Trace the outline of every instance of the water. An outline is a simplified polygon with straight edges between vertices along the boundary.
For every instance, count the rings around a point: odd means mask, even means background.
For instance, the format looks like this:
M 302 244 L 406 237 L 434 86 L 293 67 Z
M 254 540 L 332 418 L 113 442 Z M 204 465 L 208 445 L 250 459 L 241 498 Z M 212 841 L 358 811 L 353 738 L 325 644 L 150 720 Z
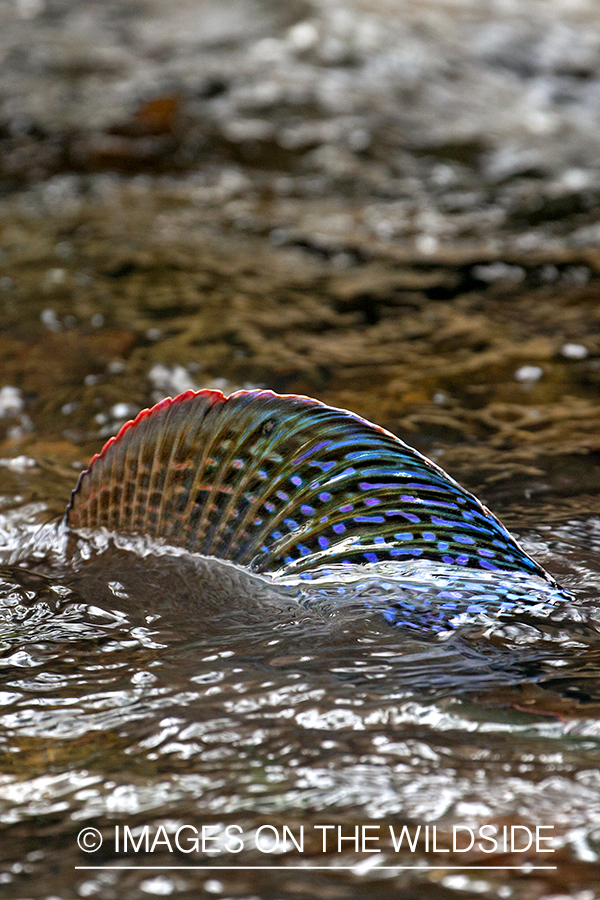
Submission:
M 391 627 L 351 584 L 343 601 L 305 596 L 305 605 L 274 601 L 252 583 L 238 608 L 217 603 L 209 572 L 184 553 L 159 553 L 139 542 L 100 540 L 74 548 L 50 525 L 37 530 L 29 507 L 4 517 L 4 564 L 0 570 L 1 740 L 0 818 L 3 826 L 3 889 L 9 897 L 284 896 L 319 897 L 414 896 L 555 897 L 562 879 L 576 880 L 582 898 L 595 896 L 599 828 L 598 779 L 599 691 L 598 522 L 590 517 L 526 536 L 541 558 L 553 558 L 564 585 L 577 593 L 571 603 L 515 616 L 479 616 L 463 627 L 437 635 Z M 485 825 L 544 827 L 554 853 L 451 851 L 454 825 L 459 843 Z M 85 854 L 77 848 L 77 834 L 85 827 L 97 828 L 105 841 L 101 851 Z M 404 824 L 422 832 L 413 849 L 394 850 L 390 826 L 398 836 Z M 355 826 L 369 826 L 366 851 L 338 837 L 353 837 Z M 425 852 L 425 825 L 437 827 L 437 852 Z M 141 848 L 122 851 L 126 824 Z M 556 870 L 508 871 L 522 864 L 559 866 Z M 393 871 L 393 865 L 442 867 L 431 871 Z M 205 852 L 192 840 L 205 825 Z M 452 866 L 501 866 L 484 872 Z M 158 868 L 125 871 L 133 865 Z M 225 870 L 226 866 L 267 868 Z
M 0 893 L 11 900 L 174 896 L 285 900 L 446 900 L 477 897 L 517 900 L 594 900 L 600 896 L 600 721 L 599 316 L 598 9 L 593 0 L 387 3 L 382 0 L 236 0 L 229 11 L 212 2 L 18 0 L 0 5 L 2 68 L 0 314 Z M 69 544 L 55 527 L 80 469 L 129 416 L 168 393 L 211 386 L 227 390 L 257 386 L 312 395 L 375 420 L 424 450 L 488 504 L 573 598 L 505 613 L 476 613 L 441 630 L 391 627 L 382 613 L 381 582 L 352 579 L 286 591 L 142 542 Z M 544 829 L 554 853 L 491 848 L 484 827 Z M 86 827 L 100 831 L 102 848 L 85 854 L 76 839 Z M 403 825 L 413 843 L 394 849 Z
M 598 519 L 596 302 L 598 279 L 571 287 L 559 279 L 547 289 L 531 281 L 506 294 L 468 290 L 460 276 L 448 298 L 433 299 L 415 289 L 392 302 L 341 291 L 351 279 L 398 278 L 393 253 L 366 271 L 358 259 L 341 268 L 336 258 L 315 260 L 311 252 L 266 248 L 259 239 L 195 227 L 190 234 L 164 236 L 164 217 L 182 229 L 190 207 L 149 184 L 133 203 L 125 185 L 113 205 L 24 213 L 4 205 L 10 285 L 0 306 L 4 411 L 0 424 L 1 669 L 0 888 L 8 898 L 145 898 L 149 896 L 267 898 L 495 898 L 596 898 L 599 875 L 598 735 L 600 730 L 598 611 L 600 524 Z M 246 382 L 311 394 L 384 424 L 431 455 L 492 508 L 574 599 L 510 616 L 480 615 L 452 630 L 414 633 L 387 624 L 374 596 L 345 583 L 344 594 L 274 603 L 257 588 L 228 589 L 226 604 L 216 602 L 209 574 L 183 555 L 158 555 L 152 545 L 98 546 L 86 558 L 67 546 L 51 524 L 62 513 L 80 468 L 129 414 L 180 386 L 245 387 Z M 452 850 L 453 826 L 476 831 L 483 826 L 546 828 L 554 854 L 495 851 L 478 837 L 472 851 Z M 196 852 L 186 828 L 178 851 L 174 836 L 183 825 L 244 836 L 244 849 L 229 853 L 224 839 Z M 99 829 L 105 843 L 95 854 L 80 851 L 76 836 L 87 827 Z M 74 248 L 61 283 L 50 278 L 65 233 Z M 269 855 L 271 831 L 261 825 L 305 837 L 302 852 L 290 840 Z M 521 365 L 539 364 L 544 373 L 532 386 L 514 378 Z M 368 825 L 366 850 L 344 840 L 338 853 L 338 825 L 343 838 Z M 589 348 L 588 358 L 568 360 L 559 351 L 570 340 Z M 475 262 L 434 265 L 450 280 Z M 414 848 L 392 844 L 403 825 L 410 827 Z M 425 827 L 437 827 L 437 851 L 426 851 Z M 123 852 L 125 825 L 141 847 Z M 418 282 L 424 272 L 407 260 L 402 271 Z

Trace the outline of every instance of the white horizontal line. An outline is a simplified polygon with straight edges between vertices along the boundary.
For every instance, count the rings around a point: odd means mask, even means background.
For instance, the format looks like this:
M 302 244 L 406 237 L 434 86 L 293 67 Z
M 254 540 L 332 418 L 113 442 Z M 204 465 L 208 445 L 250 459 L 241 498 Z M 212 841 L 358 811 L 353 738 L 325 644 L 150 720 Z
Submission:
M 352 866 L 224 866 L 220 865 L 208 866 L 88 866 L 75 866 L 75 870 L 147 870 L 156 871 L 179 870 L 218 870 L 222 871 L 241 870 L 248 870 L 287 871 L 292 870 L 309 872 L 317 870 L 328 871 L 355 871 L 362 863 L 358 863 Z M 413 870 L 420 871 L 443 870 L 474 870 L 478 871 L 501 870 L 514 870 L 527 872 L 545 870 L 556 870 L 558 866 L 531 866 L 525 863 L 518 866 L 485 866 L 451 865 L 427 866 L 374 866 L 368 870 L 369 874 L 381 870 Z

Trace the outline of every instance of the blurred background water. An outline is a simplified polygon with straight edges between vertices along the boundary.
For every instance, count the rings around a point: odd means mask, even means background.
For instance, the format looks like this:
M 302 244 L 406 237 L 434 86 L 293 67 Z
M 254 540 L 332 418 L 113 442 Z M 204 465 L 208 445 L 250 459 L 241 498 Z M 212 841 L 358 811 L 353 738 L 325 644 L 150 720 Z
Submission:
M 232 897 L 239 898 L 489 898 L 593 900 L 600 895 L 599 670 L 600 302 L 600 9 L 594 0 L 168 0 L 1 0 L 0 5 L 0 715 L 0 892 L 10 898 Z M 82 465 L 137 409 L 189 388 L 253 386 L 304 393 L 366 415 L 427 453 L 493 508 L 574 597 L 573 604 L 537 615 L 481 620 L 442 639 L 391 628 L 347 589 L 344 603 L 297 611 L 213 608 L 192 561 L 105 547 L 95 566 L 66 559 L 57 533 L 39 528 L 61 514 Z M 389 839 L 380 854 L 322 852 L 314 836 L 301 857 L 290 846 L 270 857 L 248 847 L 235 857 L 160 853 L 116 858 L 110 847 L 115 825 L 174 829 L 183 824 L 239 825 L 251 837 L 260 826 L 364 825 L 436 825 L 444 848 L 454 825 L 553 825 L 555 854 L 425 853 L 395 853 Z M 104 850 L 87 856 L 77 848 L 76 834 L 89 824 L 105 835 Z M 169 871 L 167 865 L 281 865 L 288 869 Z M 456 870 L 458 865 L 518 866 L 524 861 L 557 870 Z M 160 871 L 74 869 L 91 865 L 158 865 Z M 446 866 L 434 871 L 376 869 L 394 864 Z M 349 867 L 342 871 L 297 871 L 298 864 Z

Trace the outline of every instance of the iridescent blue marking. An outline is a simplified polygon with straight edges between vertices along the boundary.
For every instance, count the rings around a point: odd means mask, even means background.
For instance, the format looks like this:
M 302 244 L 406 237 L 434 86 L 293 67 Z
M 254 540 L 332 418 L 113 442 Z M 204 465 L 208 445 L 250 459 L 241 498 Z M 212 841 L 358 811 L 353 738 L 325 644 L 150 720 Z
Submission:
M 300 487 L 303 483 L 303 482 L 302 478 L 298 475 L 294 475 L 292 476 L 291 476 L 290 480 L 295 486 Z
M 297 522 L 295 520 L 288 518 L 289 519 L 284 519 L 284 523 L 288 528 L 291 531 L 297 530 L 299 526 Z
M 310 516 L 314 515 L 315 511 L 314 507 L 311 506 L 304 503 L 301 507 L 301 513 L 306 516 Z
M 483 528 L 479 526 L 465 522 L 460 523 L 460 528 L 465 528 L 475 532 L 489 536 L 493 533 L 490 528 Z M 443 527 L 456 528 L 457 524 L 455 521 L 443 519 L 433 515 L 431 517 L 431 524 Z M 498 545 L 504 548 L 507 546 L 505 542 L 498 542 Z
M 330 544 L 329 540 L 325 537 L 321 535 L 318 539 L 319 546 L 324 550 L 328 549 Z
M 325 440 L 314 446 L 310 448 L 294 460 L 294 465 L 298 465 L 303 462 L 312 455 L 327 447 L 331 444 L 331 440 Z
M 355 516 L 353 520 L 357 523 L 376 524 L 381 524 L 386 520 L 381 516 Z
M 359 451 L 355 451 L 345 454 L 344 459 L 350 461 L 368 461 L 376 458 L 376 451 L 370 450 L 361 450 Z
M 386 516 L 391 517 L 401 517 L 405 519 L 413 524 L 417 524 L 421 521 L 420 517 L 415 514 L 411 513 L 401 510 L 394 509 L 392 510 L 387 510 L 385 513 Z
M 472 516 L 483 521 L 487 524 L 489 525 L 489 517 L 488 517 L 483 513 L 478 510 L 472 510 Z
M 354 504 L 344 504 L 346 505 L 339 507 L 339 511 L 344 513 L 353 511 L 354 509 Z
M 323 472 L 327 472 L 336 466 L 336 461 L 324 461 L 326 462 L 318 461 L 312 461 L 310 464 L 311 467 L 318 468 Z
M 356 474 L 356 470 L 352 467 L 348 467 L 343 471 L 329 480 L 328 483 L 329 485 L 333 485 L 340 481 L 348 478 L 348 477 Z
M 431 498 L 427 498 L 427 505 L 432 506 L 439 506 L 445 508 L 454 510 L 458 510 L 458 506 L 456 504 L 438 500 Z
M 342 523 L 337 523 L 332 526 L 333 527 L 333 531 L 338 534 L 344 533 L 346 530 L 346 526 Z
M 364 505 L 369 506 L 375 506 L 380 504 L 381 502 L 379 498 L 375 498 L 369 497 L 370 498 L 365 498 L 364 503 Z
M 320 492 L 318 496 L 320 501 L 325 503 L 330 501 L 332 499 L 332 495 L 328 492 Z
M 432 532 L 423 532 L 422 534 L 422 538 L 427 541 L 431 541 L 432 542 L 436 540 L 436 535 Z
M 362 470 L 362 478 L 378 476 L 376 477 L 388 476 L 394 479 L 393 483 L 395 487 L 397 487 L 399 478 L 406 477 L 410 477 L 415 473 L 410 471 L 403 471 L 393 466 L 377 465 L 378 466 L 364 467 Z
M 464 544 L 475 545 L 475 540 L 469 536 L 458 534 L 454 534 L 450 536 L 455 542 Z
M 365 559 L 369 562 L 373 563 L 377 563 L 379 560 L 378 556 L 375 553 L 371 552 L 365 552 L 363 555 Z
M 408 541 L 413 540 L 414 535 L 410 532 L 404 532 L 402 533 L 395 533 L 394 536 L 395 539 L 403 541 Z
M 443 527 L 456 527 L 456 522 L 452 520 L 443 519 L 437 516 L 433 515 L 431 517 L 431 523 Z M 476 527 L 472 526 L 464 525 L 464 527 Z

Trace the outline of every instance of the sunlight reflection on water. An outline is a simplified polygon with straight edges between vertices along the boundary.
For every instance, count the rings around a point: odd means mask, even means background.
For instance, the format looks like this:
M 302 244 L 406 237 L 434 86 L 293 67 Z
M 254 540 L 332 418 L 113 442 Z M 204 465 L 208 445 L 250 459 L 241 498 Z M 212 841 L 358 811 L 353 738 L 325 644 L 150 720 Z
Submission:
M 184 557 L 129 557 L 137 576 L 128 582 L 122 551 L 103 549 L 87 582 L 81 560 L 76 580 L 65 563 L 44 559 L 39 536 L 30 568 L 3 566 L 0 602 L 0 639 L 2 650 L 0 821 L 6 827 L 4 852 L 21 859 L 26 823 L 46 823 L 53 837 L 29 864 L 32 873 L 46 870 L 54 858 L 83 864 L 74 840 L 81 823 L 90 823 L 108 835 L 116 824 L 237 823 L 250 835 L 262 824 L 375 823 L 434 823 L 447 832 L 455 821 L 476 827 L 489 822 L 554 825 L 556 849 L 595 865 L 599 822 L 597 757 L 599 736 L 597 574 L 589 556 L 597 551 L 596 526 L 582 521 L 555 530 L 551 543 L 537 533 L 529 541 L 570 573 L 563 578 L 578 598 L 547 613 L 477 620 L 439 638 L 389 626 L 376 611 L 356 602 L 322 605 L 316 614 L 300 606 L 295 617 L 276 608 L 257 621 L 203 606 L 203 587 L 187 580 L 177 603 L 173 566 L 185 566 Z M 372 866 L 350 848 L 339 854 L 311 852 L 313 864 L 363 864 L 362 879 L 390 878 L 378 865 L 431 863 L 420 844 L 416 853 L 395 854 L 388 844 Z M 83 897 L 118 889 L 122 876 L 106 872 L 81 880 Z M 3 526 L 12 536 L 3 553 L 9 558 L 17 544 L 23 561 L 27 523 L 16 533 L 12 522 Z M 235 865 L 264 865 L 265 858 L 250 846 L 234 858 Z M 414 896 L 427 896 L 427 875 L 413 876 Z M 481 855 L 462 854 L 457 863 L 481 864 Z M 236 874 L 240 897 L 252 885 Z M 161 611 L 159 599 L 170 592 L 171 602 Z M 186 871 L 185 885 L 202 884 Z M 168 852 L 151 859 L 167 866 Z M 140 876 L 139 896 L 149 893 Z M 294 865 L 293 852 L 279 857 Z M 471 879 L 463 890 L 478 892 Z M 356 896 L 349 881 L 344 896 Z M 185 858 L 197 864 L 210 857 Z

